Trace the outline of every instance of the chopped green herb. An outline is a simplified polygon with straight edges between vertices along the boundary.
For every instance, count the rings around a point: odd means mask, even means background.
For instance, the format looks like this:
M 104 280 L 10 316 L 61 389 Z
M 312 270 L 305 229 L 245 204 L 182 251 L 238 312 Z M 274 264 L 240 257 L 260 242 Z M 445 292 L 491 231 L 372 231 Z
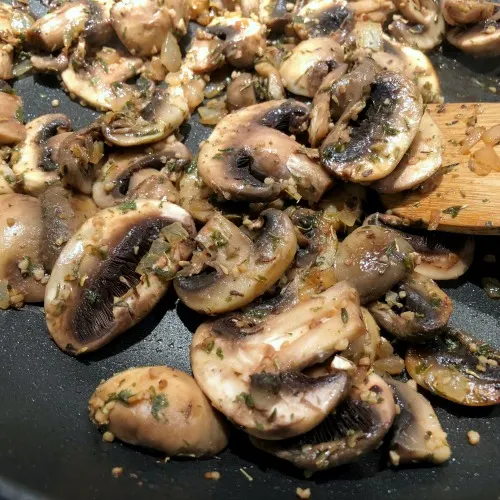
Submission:
M 117 206 L 117 207 L 121 212 L 125 214 L 126 213 L 133 210 L 136 210 L 137 208 L 136 202 L 132 200 L 133 201 L 126 201 Z
M 130 389 L 124 389 L 116 393 L 111 393 L 107 400 L 106 400 L 105 404 L 111 401 L 118 401 L 122 403 L 123 404 L 128 405 L 130 397 L 133 395 Z
M 213 340 L 211 340 L 204 348 L 205 351 L 209 354 L 211 353 L 215 345 L 215 341 Z
M 24 117 L 23 110 L 21 106 L 18 106 L 16 109 L 15 114 L 15 118 L 21 123 L 25 122 L 24 121 Z
M 440 307 L 441 305 L 441 300 L 438 296 L 434 295 L 430 298 L 429 302 L 432 308 L 436 309 Z
M 456 218 L 461 210 L 465 207 L 464 206 L 458 205 L 454 206 L 451 206 L 443 210 L 443 213 L 449 215 L 453 218 Z
M 254 408 L 254 402 L 252 397 L 250 393 L 241 392 L 236 398 L 235 402 L 244 402 L 247 407 L 250 408 Z
M 150 396 L 151 406 L 151 412 L 153 416 L 156 420 L 159 420 L 159 412 L 170 405 L 167 398 L 164 394 L 157 394 L 154 388 L 151 385 L 150 389 L 151 397 Z
M 341 318 L 343 323 L 346 324 L 349 320 L 349 316 L 348 311 L 344 308 L 342 308 L 341 311 Z
M 216 353 L 217 357 L 219 357 L 222 361 L 224 358 L 224 356 L 223 351 L 219 346 L 216 351 Z
M 256 429 L 260 431 L 263 431 L 264 429 L 264 428 L 263 424 L 259 423 L 256 423 Z
M 227 238 L 218 230 L 212 231 L 211 238 L 217 248 L 219 248 L 227 246 L 228 242 Z
M 186 165 L 185 170 L 185 172 L 189 174 L 196 173 L 197 171 L 197 163 L 198 157 L 196 156 L 190 163 Z
M 383 124 L 383 130 L 386 135 L 393 136 L 397 135 L 399 132 L 399 130 L 393 127 L 386 125 L 388 124 Z
M 84 293 L 85 298 L 90 304 L 94 304 L 99 300 L 100 296 L 96 291 L 90 289 L 86 289 Z
M 416 367 L 416 374 L 419 375 L 423 374 L 429 367 L 425 362 L 420 362 Z
M 450 350 L 454 350 L 458 349 L 459 345 L 460 345 L 459 342 L 447 336 L 443 338 L 446 345 L 446 347 Z

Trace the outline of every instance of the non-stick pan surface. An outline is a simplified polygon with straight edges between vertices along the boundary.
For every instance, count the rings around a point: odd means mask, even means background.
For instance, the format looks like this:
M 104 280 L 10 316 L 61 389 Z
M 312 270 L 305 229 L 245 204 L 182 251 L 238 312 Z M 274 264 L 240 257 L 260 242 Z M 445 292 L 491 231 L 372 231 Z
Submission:
M 296 487 L 311 488 L 313 499 L 415 499 L 436 500 L 477 498 L 483 500 L 498 499 L 500 495 L 500 408 L 469 409 L 430 397 L 453 448 L 453 457 L 448 464 L 438 467 L 413 467 L 396 470 L 387 467 L 387 450 L 383 448 L 356 463 L 316 475 L 307 480 L 301 472 L 253 449 L 244 435 L 235 432 L 228 449 L 215 458 L 206 461 L 176 460 L 165 462 L 163 456 L 118 443 L 106 444 L 88 419 L 87 400 L 99 381 L 130 366 L 164 364 L 189 371 L 188 350 L 192 334 L 201 318 L 177 302 L 171 293 L 141 324 L 95 353 L 76 359 L 62 353 L 48 337 L 42 307 L 28 306 L 21 310 L 0 312 L 0 499 L 53 499 L 76 500 L 106 499 L 189 500 L 213 498 L 295 498 Z M 498 274 L 498 265 L 483 262 L 484 254 L 494 254 L 500 263 L 500 238 L 479 239 L 476 263 L 462 280 L 444 286 L 454 301 L 453 323 L 500 348 L 500 302 L 489 300 L 481 287 L 481 277 Z M 499 85 L 499 60 L 472 60 L 455 53 L 436 53 L 432 57 L 438 71 L 447 101 L 499 101 L 500 97 L 486 88 Z M 50 103 L 55 97 L 62 102 L 57 111 L 69 114 L 75 129 L 86 125 L 97 114 L 71 101 L 60 89 L 56 79 L 31 77 L 18 81 L 15 89 L 24 98 L 25 120 L 54 111 Z M 188 145 L 193 152 L 209 132 L 193 120 L 185 130 Z M 478 446 L 470 446 L 465 433 L 472 428 L 482 435 Z M 222 474 L 219 481 L 205 480 L 203 473 L 217 470 Z M 113 478 L 111 470 L 118 466 L 125 470 L 121 478 Z M 42 13 L 40 4 L 32 4 L 34 13 Z

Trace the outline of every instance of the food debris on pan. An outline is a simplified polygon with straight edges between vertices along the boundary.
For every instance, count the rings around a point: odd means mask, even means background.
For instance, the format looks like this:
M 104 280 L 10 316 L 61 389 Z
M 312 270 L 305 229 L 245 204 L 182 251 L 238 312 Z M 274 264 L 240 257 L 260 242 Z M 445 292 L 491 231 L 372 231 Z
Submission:
M 435 233 L 443 216 L 453 220 L 470 207 L 457 195 L 456 204 L 430 214 L 428 227 L 417 227 L 391 213 L 379 213 L 376 196 L 429 188 L 437 172 L 452 171 L 456 164 L 443 165 L 447 128 L 460 124 L 463 117 L 452 118 L 441 130 L 425 106 L 444 103 L 440 82 L 427 53 L 445 43 L 478 57 L 500 56 L 500 6 L 477 0 L 367 2 L 335 0 L 286 3 L 270 0 L 210 3 L 205 1 L 97 0 L 90 2 L 50 2 L 48 13 L 35 20 L 25 3 L 1 4 L 0 55 L 0 147 L 0 309 L 17 308 L 43 301 L 48 333 L 64 354 L 82 357 L 125 334 L 151 312 L 171 287 L 183 304 L 205 317 L 193 336 L 190 352 L 192 375 L 166 366 L 124 367 L 98 386 L 89 401 L 90 418 L 107 442 L 121 441 L 186 459 L 211 458 L 228 446 L 232 426 L 249 434 L 248 444 L 311 473 L 352 462 L 388 442 L 387 463 L 394 467 L 419 461 L 440 464 L 450 459 L 453 446 L 426 396 L 427 392 L 464 406 L 488 406 L 500 404 L 500 352 L 448 323 L 454 304 L 438 283 L 463 276 L 474 259 L 474 238 L 468 235 Z M 55 98 L 50 102 L 54 112 L 24 123 L 22 99 L 9 84 L 32 73 L 53 73 L 72 100 L 103 113 L 76 131 Z M 457 146 L 476 176 L 500 175 L 500 123 L 488 128 L 477 126 L 477 109 Z M 190 152 L 180 129 L 197 112 L 200 123 L 214 127 L 209 138 Z M 498 279 L 484 279 L 489 298 L 498 298 Z M 185 52 L 181 47 L 191 21 L 199 25 Z M 479 444 L 480 434 L 471 429 L 466 436 L 471 445 Z M 311 498 L 311 489 L 296 488 L 297 498 Z M 203 478 L 219 482 L 219 471 L 208 471 Z M 123 475 L 123 467 L 112 468 L 113 478 Z M 249 483 L 254 478 L 240 467 Z

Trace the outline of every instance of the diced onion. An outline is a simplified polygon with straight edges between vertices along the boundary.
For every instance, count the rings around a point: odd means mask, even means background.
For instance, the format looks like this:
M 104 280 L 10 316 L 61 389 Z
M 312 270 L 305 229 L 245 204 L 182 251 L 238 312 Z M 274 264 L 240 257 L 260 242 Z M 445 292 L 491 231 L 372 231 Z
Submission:
M 0 280 L 0 309 L 4 310 L 9 308 L 10 303 L 8 286 L 8 282 L 5 280 Z
M 470 133 L 464 140 L 460 149 L 460 154 L 469 154 L 473 146 L 479 142 L 485 130 L 484 127 L 478 127 L 473 129 Z
M 490 146 L 494 146 L 499 143 L 500 143 L 500 124 L 498 124 L 485 131 L 482 136 L 482 139 L 484 143 Z
M 174 35 L 169 31 L 162 46 L 161 52 L 160 59 L 162 63 L 169 72 L 175 72 L 179 70 L 181 66 L 182 62 L 182 56 L 177 40 Z
M 32 64 L 31 59 L 27 59 L 17 64 L 13 67 L 13 73 L 14 77 L 19 77 L 27 73 L 32 70 Z
M 404 360 L 400 356 L 396 355 L 392 355 L 385 358 L 381 359 L 375 361 L 373 365 L 376 370 L 380 371 L 385 372 L 391 375 L 398 375 L 402 373 L 405 367 Z
M 482 283 L 485 291 L 489 298 L 496 299 L 500 299 L 500 282 L 498 279 L 490 277 L 486 277 L 482 279 Z
M 500 160 L 492 146 L 487 145 L 473 153 L 469 161 L 469 169 L 479 176 L 485 176 L 489 174 L 492 170 L 496 171 L 500 171 Z

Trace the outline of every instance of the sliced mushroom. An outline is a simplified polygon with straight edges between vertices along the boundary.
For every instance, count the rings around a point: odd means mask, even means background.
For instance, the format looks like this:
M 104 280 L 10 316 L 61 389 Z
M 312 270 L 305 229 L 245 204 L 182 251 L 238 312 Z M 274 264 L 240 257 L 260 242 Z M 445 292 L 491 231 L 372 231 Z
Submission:
M 167 0 L 159 4 L 156 0 L 118 0 L 111 9 L 111 22 L 114 29 L 123 44 L 132 54 L 141 57 L 155 55 L 161 50 L 163 41 L 169 32 L 177 33 L 181 36 L 186 35 L 188 19 L 188 2 L 180 0 Z
M 500 55 L 500 9 L 496 9 L 496 12 L 489 18 L 476 24 L 471 27 L 455 27 L 447 32 L 447 39 L 449 43 L 463 51 L 478 56 L 486 56 L 491 57 Z
M 423 97 L 424 103 L 441 103 L 443 100 L 439 79 L 430 59 L 421 51 L 415 48 L 397 42 L 386 35 L 382 35 L 383 50 L 372 52 L 371 56 L 384 70 L 399 71 L 415 81 Z
M 49 139 L 58 134 L 67 131 L 71 129 L 71 122 L 67 116 L 63 114 L 49 114 L 40 116 L 30 122 L 26 126 L 26 139 L 17 146 L 14 151 L 11 160 L 12 169 L 16 175 L 22 178 L 23 188 L 25 192 L 31 195 L 36 196 L 40 195 L 49 185 L 55 182 L 59 179 L 58 167 L 50 158 L 50 145 L 48 145 Z
M 350 3 L 344 0 L 312 0 L 307 2 L 294 13 L 292 25 L 299 38 L 303 40 L 311 38 L 325 37 L 351 28 L 353 23 L 353 13 L 350 7 Z
M 391 427 L 396 411 L 392 391 L 382 378 L 375 374 L 370 374 L 360 383 L 352 389 L 349 395 L 319 426 L 300 436 L 280 441 L 267 441 L 252 437 L 251 441 L 256 447 L 292 463 L 297 467 L 311 471 L 319 471 L 356 461 L 363 455 L 378 447 Z
M 289 9 L 290 2 L 286 0 L 260 0 L 259 3 L 258 16 L 261 22 L 265 24 L 273 32 L 282 32 L 287 25 L 291 22 L 293 13 L 292 14 L 293 7 Z
M 394 15 L 391 23 L 388 27 L 389 33 L 397 39 L 405 44 L 423 51 L 430 51 L 442 42 L 445 32 L 445 24 L 438 0 L 422 0 L 418 3 L 410 2 L 403 0 L 395 0 L 394 3 L 400 15 Z
M 23 105 L 21 97 L 13 94 L 9 86 L 5 84 L 7 86 L 0 91 L 0 145 L 13 145 L 26 139 L 26 129 L 23 123 Z
M 308 130 L 310 142 L 312 147 L 318 147 L 329 133 L 330 117 L 331 89 L 332 85 L 343 76 L 347 71 L 348 65 L 343 63 L 325 76 L 313 99 L 310 124 Z
M 418 131 L 411 145 L 395 169 L 385 177 L 372 184 L 372 187 L 380 193 L 387 194 L 397 193 L 406 190 L 415 188 L 436 173 L 442 165 L 442 156 L 444 149 L 443 137 L 439 128 L 428 112 L 424 112 Z
M 190 44 L 185 56 L 184 65 L 196 74 L 201 74 L 210 73 L 223 65 L 225 61 L 223 53 L 223 41 L 215 36 L 203 30 L 198 30 Z
M 252 67 L 257 56 L 260 56 L 266 47 L 266 41 L 265 37 L 266 29 L 264 25 L 250 18 L 245 18 L 231 14 L 227 16 L 214 18 L 205 29 L 207 33 L 215 36 L 223 41 L 220 47 L 220 53 L 223 54 L 228 63 L 237 68 L 241 68 Z
M 394 170 L 411 144 L 417 132 L 423 112 L 422 97 L 415 84 L 402 74 L 388 71 L 379 71 L 370 82 L 373 69 L 369 68 L 367 72 L 361 71 L 361 65 L 359 72 L 350 73 L 336 82 L 335 87 L 341 86 L 344 79 L 353 87 L 353 95 L 360 94 L 361 99 L 347 105 L 340 118 L 321 146 L 320 152 L 322 164 L 331 172 L 347 180 L 355 182 L 370 182 L 384 177 Z M 366 96 L 366 87 L 359 87 L 365 73 L 369 91 Z
M 413 248 L 401 235 L 394 231 L 376 226 L 362 226 L 354 231 L 342 241 L 338 248 L 335 265 L 336 276 L 339 281 L 346 280 L 358 290 L 362 304 L 368 303 L 382 296 L 396 284 L 406 278 L 412 271 L 415 265 Z
M 415 272 L 398 284 L 390 291 L 385 294 L 385 300 L 376 302 L 369 306 L 370 311 L 379 325 L 386 331 L 400 339 L 411 342 L 420 342 L 440 334 L 446 326 L 451 315 L 453 307 L 451 299 L 437 285 L 433 280 Z
M 189 107 L 181 87 L 171 88 L 156 88 L 150 102 L 141 112 L 139 118 L 135 114 L 123 113 L 117 113 L 104 120 L 102 132 L 108 142 L 121 147 L 132 147 L 159 141 L 169 136 L 180 126 L 189 115 Z
M 185 171 L 179 181 L 179 205 L 189 212 L 194 219 L 204 223 L 208 221 L 215 212 L 215 210 L 209 199 L 214 193 L 201 179 L 198 174 L 197 165 L 197 159 L 196 159 L 186 166 Z
M 382 24 L 385 24 L 390 15 L 396 10 L 392 0 L 354 0 L 349 2 L 349 7 L 353 10 L 357 21 L 369 21 Z
M 414 271 L 435 280 L 449 280 L 458 278 L 466 272 L 473 260 L 475 244 L 473 237 L 460 235 L 423 231 L 419 232 L 407 224 L 403 220 L 396 216 L 377 213 L 370 216 L 365 220 L 364 224 L 371 224 L 387 226 L 396 231 L 411 244 L 418 257 L 418 263 Z
M 69 134 L 65 134 L 61 139 L 60 143 L 54 144 L 52 146 L 51 158 L 59 167 L 63 182 L 67 186 L 71 187 L 78 192 L 88 195 L 92 193 L 92 186 L 97 174 L 97 171 L 104 161 L 104 144 L 102 140 L 100 122 L 97 121 L 82 129 Z
M 50 72 L 60 73 L 65 70 L 68 66 L 69 62 L 67 55 L 62 51 L 57 57 L 51 56 L 53 55 L 47 56 L 31 55 L 31 62 L 32 66 L 35 71 L 43 73 Z
M 59 256 L 48 283 L 45 298 L 45 310 L 48 329 L 53 339 L 62 350 L 74 355 L 97 349 L 138 322 L 149 313 L 166 291 L 168 284 L 179 268 L 178 261 L 188 259 L 192 249 L 191 239 L 196 231 L 190 215 L 179 207 L 168 202 L 149 200 L 137 200 L 123 203 L 115 208 L 102 210 L 84 223 L 68 242 Z
M 255 69 L 260 77 L 256 82 L 256 90 L 260 100 L 280 100 L 286 98 L 286 94 L 280 73 L 278 68 L 274 66 L 272 62 L 267 60 L 264 53 L 264 57 L 255 63 Z
M 309 110 L 305 104 L 290 100 L 263 103 L 248 107 L 223 118 L 215 128 L 211 136 L 200 148 L 198 163 L 199 174 L 206 184 L 227 199 L 238 201 L 271 201 L 279 197 L 283 190 L 296 199 L 302 196 L 308 201 L 318 201 L 331 184 L 331 180 L 318 164 L 309 158 L 307 150 L 281 131 L 294 133 L 304 130 L 307 126 Z
M 325 76 L 340 64 L 343 63 L 343 50 L 337 41 L 330 37 L 321 37 L 302 41 L 292 50 L 290 55 L 283 62 L 280 68 L 280 72 L 285 88 L 289 91 L 295 94 L 310 97 L 314 96 Z
M 420 346 L 414 345 L 408 349 L 405 360 L 406 368 L 409 374 L 419 385 L 437 395 L 456 403 L 468 406 L 488 406 L 500 403 L 500 354 L 484 342 L 456 329 L 448 328 L 444 334 Z
M 109 379 L 101 382 L 89 400 L 90 420 L 100 428 L 109 432 L 115 437 L 129 444 L 142 446 L 163 452 L 170 456 L 187 456 L 195 458 L 205 458 L 217 454 L 228 445 L 228 429 L 222 418 L 213 408 L 192 377 L 179 370 L 165 366 L 131 368 L 116 374 Z
M 8 164 L 2 159 L 0 159 L 0 195 L 14 193 L 16 187 L 17 181 L 16 177 L 14 173 Z
M 233 310 L 243 307 L 261 295 L 278 281 L 291 263 L 295 255 L 297 242 L 293 226 L 287 215 L 275 209 L 268 209 L 261 214 L 265 222 L 263 226 L 254 236 L 253 241 L 236 226 L 219 214 L 214 215 L 200 231 L 196 239 L 203 248 L 200 253 L 206 268 L 195 268 L 190 272 L 184 269 L 186 275 L 175 279 L 174 286 L 180 300 L 190 308 L 206 314 L 216 314 Z
M 135 87 L 124 82 L 136 75 L 142 64 L 142 60 L 134 57 L 123 56 L 113 49 L 105 48 L 94 57 L 91 62 L 81 61 L 73 55 L 67 68 L 61 74 L 62 81 L 70 96 L 77 97 L 82 103 L 87 104 L 99 110 L 119 111 L 130 101 L 137 99 L 139 93 Z
M 452 26 L 458 25 L 475 24 L 485 20 L 494 15 L 495 3 L 485 0 L 443 0 L 441 5 L 442 13 L 447 23 Z
M 97 212 L 97 208 L 90 197 L 79 195 L 74 195 L 58 183 L 50 186 L 40 195 L 42 229 L 41 240 L 41 255 L 43 264 L 48 271 L 51 271 L 56 261 L 64 246 L 71 237 L 80 227 L 83 223 Z
M 257 104 L 257 97 L 254 86 L 254 81 L 253 76 L 249 73 L 242 73 L 233 80 L 228 87 L 226 98 L 226 104 L 229 111 L 234 111 L 251 106 L 252 105 Z
M 137 188 L 139 183 L 146 179 L 142 177 L 135 177 L 144 169 L 152 169 L 170 171 L 180 171 L 192 159 L 188 149 L 181 143 L 176 142 L 172 143 L 157 143 L 148 150 L 141 150 L 133 149 L 111 153 L 106 162 L 100 170 L 92 189 L 94 201 L 101 208 L 107 208 L 125 201 L 133 189 Z M 168 191 L 176 195 L 167 201 L 177 202 L 176 190 L 169 179 L 164 176 L 166 180 L 166 187 Z
M 88 45 L 96 47 L 101 47 L 111 40 L 115 33 L 111 21 L 111 9 L 114 4 L 114 0 L 92 0 L 87 3 L 88 13 L 88 17 L 84 28 L 83 35 L 86 42 Z
M 62 48 L 71 46 L 72 42 L 77 39 L 80 34 L 84 29 L 88 14 L 86 2 L 75 1 L 65 3 L 38 19 L 28 30 L 26 39 L 29 44 L 44 51 L 52 52 Z
M 48 277 L 45 272 L 42 262 L 41 213 L 39 200 L 30 196 L 19 194 L 6 194 L 0 196 L 0 283 L 7 283 L 11 290 L 12 300 L 20 305 L 24 302 L 43 302 L 45 287 Z
M 385 379 L 394 392 L 395 400 L 400 410 L 394 421 L 390 455 L 391 463 L 396 466 L 409 463 L 422 462 L 431 462 L 435 464 L 445 463 L 451 456 L 451 448 L 447 441 L 447 434 L 443 431 L 436 414 L 428 400 L 409 384 L 392 379 Z
M 130 180 L 129 187 L 128 196 L 130 200 L 139 199 L 151 199 L 166 200 L 178 204 L 179 199 L 179 195 L 174 185 L 165 174 L 154 169 L 149 168 L 145 168 L 136 173 Z
M 306 432 L 320 423 L 339 402 L 350 386 L 348 372 L 335 370 L 331 373 L 317 378 L 312 378 L 298 372 L 308 366 L 325 360 L 335 352 L 344 349 L 349 342 L 359 337 L 364 331 L 357 294 L 354 289 L 344 283 L 340 283 L 311 299 L 300 303 L 280 314 L 269 316 L 261 322 L 237 312 L 214 321 L 202 324 L 195 333 L 191 347 L 191 361 L 194 377 L 215 407 L 250 434 L 265 439 L 282 439 Z

